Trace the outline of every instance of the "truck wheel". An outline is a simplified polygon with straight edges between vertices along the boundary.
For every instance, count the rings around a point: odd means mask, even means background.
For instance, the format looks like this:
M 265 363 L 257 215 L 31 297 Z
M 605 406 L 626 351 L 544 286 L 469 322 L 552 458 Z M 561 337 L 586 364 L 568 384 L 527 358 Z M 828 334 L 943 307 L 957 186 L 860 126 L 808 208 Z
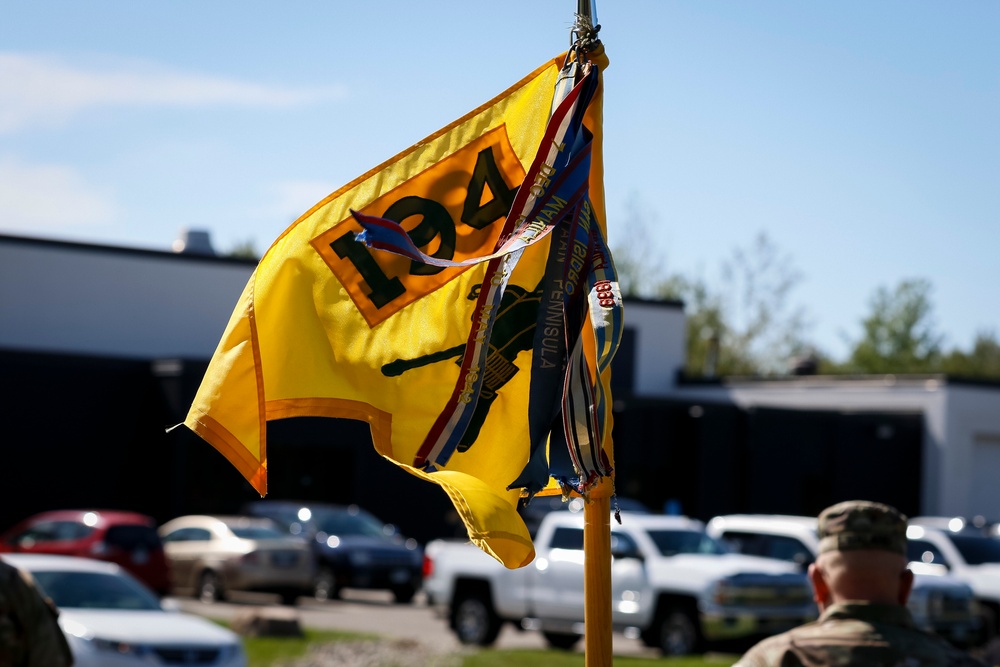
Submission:
M 492 608 L 489 598 L 478 591 L 462 594 L 455 600 L 452 622 L 453 628 L 460 642 L 468 645 L 491 646 L 495 641 L 501 628 L 502 622 Z
M 197 591 L 197 596 L 200 601 L 204 603 L 212 603 L 222 598 L 222 588 L 221 581 L 218 575 L 211 570 L 205 570 L 200 576 Z
M 1000 629 L 998 626 L 998 610 L 994 605 L 984 602 L 979 602 L 979 612 L 982 624 L 981 630 L 982 644 L 988 644 L 997 636 Z
M 325 601 L 338 598 L 340 594 L 339 588 L 337 586 L 335 577 L 331 569 L 327 568 L 322 568 L 315 579 L 313 594 L 314 598 L 319 601 Z
M 573 649 L 580 639 L 580 635 L 569 633 L 543 632 L 543 636 L 549 646 L 556 649 L 568 651 Z
M 659 648 L 664 655 L 673 656 L 689 655 L 697 652 L 701 647 L 701 640 L 697 618 L 689 611 L 681 608 L 673 607 L 658 615 L 645 638 L 647 644 Z
M 393 587 L 392 592 L 395 602 L 401 604 L 406 604 L 411 602 L 415 595 L 416 589 L 411 585 Z

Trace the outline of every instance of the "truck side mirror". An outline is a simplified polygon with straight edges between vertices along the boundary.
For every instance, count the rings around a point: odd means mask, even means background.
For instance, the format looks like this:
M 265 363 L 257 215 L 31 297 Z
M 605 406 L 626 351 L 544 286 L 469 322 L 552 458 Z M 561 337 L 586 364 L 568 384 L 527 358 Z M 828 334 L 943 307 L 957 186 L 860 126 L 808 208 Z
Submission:
M 804 553 L 799 553 L 794 556 L 792 560 L 800 567 L 802 571 L 808 570 L 809 565 L 813 563 L 815 559 L 808 555 Z
M 611 553 L 612 557 L 621 559 L 630 558 L 639 560 L 643 560 L 643 556 L 636 545 L 630 542 L 623 540 L 617 540 L 612 537 Z
M 613 558 L 621 559 L 630 558 L 642 561 L 643 559 L 642 555 L 633 549 L 612 549 L 611 554 Z

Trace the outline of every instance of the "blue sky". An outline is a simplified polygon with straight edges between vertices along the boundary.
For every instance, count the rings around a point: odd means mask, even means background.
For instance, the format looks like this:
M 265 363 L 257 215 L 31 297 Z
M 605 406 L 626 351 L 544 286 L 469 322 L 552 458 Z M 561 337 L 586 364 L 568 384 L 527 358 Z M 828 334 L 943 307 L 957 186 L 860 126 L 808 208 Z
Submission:
M 1000 4 L 991 0 L 843 0 L 825 3 L 796 0 L 602 0 L 597 13 L 612 66 L 606 72 L 605 130 L 609 236 L 613 245 L 631 211 L 640 210 L 666 269 L 716 280 L 720 261 L 764 231 L 803 275 L 790 298 L 810 315 L 809 335 L 827 354 L 844 355 L 844 337 L 856 338 L 873 290 L 915 277 L 930 280 L 937 324 L 949 346 L 969 347 L 977 331 L 1000 330 Z M 339 186 L 485 101 L 567 46 L 576 0 L 473 2 L 468 0 L 336 2 L 34 0 L 5 3 L 0 28 L 0 233 L 167 249 L 182 227 L 209 229 L 219 251 L 251 239 L 261 251 L 297 216 Z

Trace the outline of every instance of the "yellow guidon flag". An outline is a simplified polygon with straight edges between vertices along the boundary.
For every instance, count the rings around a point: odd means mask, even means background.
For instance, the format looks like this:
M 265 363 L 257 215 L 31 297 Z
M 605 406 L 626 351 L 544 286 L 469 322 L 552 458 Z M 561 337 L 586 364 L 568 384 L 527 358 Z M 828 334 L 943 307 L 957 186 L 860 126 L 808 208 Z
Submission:
M 604 215 L 600 131 L 600 84 L 586 111 L 578 110 L 589 142 L 589 189 L 578 201 L 557 198 L 556 172 L 538 157 L 550 131 L 550 114 L 565 59 L 557 58 L 543 65 L 500 95 L 329 195 L 286 229 L 263 256 L 240 297 L 184 423 L 223 454 L 263 496 L 267 491 L 266 422 L 289 417 L 318 416 L 363 420 L 369 423 L 375 447 L 384 458 L 445 489 L 462 519 L 473 542 L 508 567 L 520 567 L 535 557 L 531 538 L 515 508 L 523 489 L 511 485 L 523 476 L 533 455 L 528 415 L 536 327 L 552 255 L 573 259 L 573 236 L 541 233 L 545 225 L 529 217 L 553 200 L 575 202 L 580 228 L 603 240 Z M 583 417 L 564 418 L 591 435 L 582 446 L 596 462 L 597 476 L 612 474 L 610 398 L 604 320 L 593 317 L 568 326 L 584 329 L 577 380 L 599 396 Z M 370 247 L 356 239 L 365 218 L 396 222 L 417 249 L 440 261 L 438 266 Z M 428 434 L 446 421 L 449 408 L 466 409 L 461 431 L 428 461 Z M 621 309 L 617 283 L 603 278 L 589 300 Z M 528 174 L 536 208 L 518 220 L 510 214 Z M 500 265 L 471 262 L 508 247 L 514 239 L 520 260 Z M 504 281 L 492 307 L 489 338 L 471 332 L 484 329 L 482 295 Z M 462 370 L 477 340 L 483 344 L 485 364 Z M 607 62 L 601 52 L 588 55 L 598 71 Z M 611 257 L 600 256 L 593 263 L 605 269 Z M 576 487 L 583 490 L 593 479 L 581 479 Z M 576 470 L 584 478 L 595 472 Z

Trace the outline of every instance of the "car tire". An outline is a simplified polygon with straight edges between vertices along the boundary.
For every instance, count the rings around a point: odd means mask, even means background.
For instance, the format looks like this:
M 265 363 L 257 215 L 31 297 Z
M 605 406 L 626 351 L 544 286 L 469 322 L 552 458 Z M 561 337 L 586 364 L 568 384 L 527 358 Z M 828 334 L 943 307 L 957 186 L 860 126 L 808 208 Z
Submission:
M 340 591 L 337 585 L 335 576 L 331 568 L 325 567 L 319 571 L 314 582 L 313 593 L 313 597 L 319 601 L 326 601 L 336 599 L 340 597 Z
M 297 605 L 297 601 L 300 595 L 300 591 L 296 590 L 287 590 L 281 591 L 280 596 L 282 605 L 294 607 Z
M 221 580 L 217 573 L 211 570 L 206 570 L 201 573 L 196 591 L 196 597 L 202 602 L 208 604 L 213 603 L 222 599 L 223 593 Z
M 642 639 L 646 645 L 657 648 L 666 656 L 678 656 L 689 655 L 699 652 L 702 647 L 702 640 L 697 617 L 693 611 L 679 606 L 674 606 L 664 610 L 656 616 L 652 625 L 643 635 Z
M 399 604 L 407 604 L 411 602 L 415 596 L 416 590 L 412 585 L 408 585 L 404 586 L 400 586 L 392 588 L 392 592 L 395 602 Z
M 993 604 L 979 602 L 979 613 L 981 621 L 981 635 L 983 644 L 988 644 L 997 637 L 1000 632 L 1000 625 L 998 625 L 998 610 Z
M 468 592 L 457 595 L 453 609 L 452 626 L 460 642 L 467 645 L 490 646 L 495 642 L 503 623 L 493 610 L 491 601 L 488 595 L 480 592 Z
M 543 636 L 549 647 L 560 650 L 568 651 L 573 649 L 580 639 L 580 635 L 571 633 L 543 632 Z

